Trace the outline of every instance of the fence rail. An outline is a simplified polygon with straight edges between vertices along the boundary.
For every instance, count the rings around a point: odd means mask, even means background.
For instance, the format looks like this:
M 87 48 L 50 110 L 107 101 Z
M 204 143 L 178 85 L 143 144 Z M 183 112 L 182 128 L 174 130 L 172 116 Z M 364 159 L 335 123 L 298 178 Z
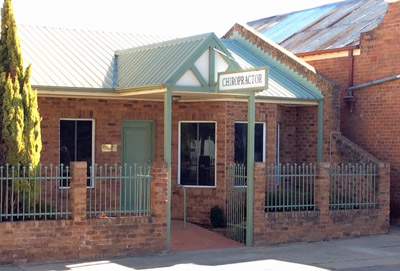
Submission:
M 316 173 L 316 165 L 312 164 L 290 165 L 291 164 L 278 165 L 272 164 L 267 167 L 265 201 L 265 212 L 281 212 L 304 211 L 315 210 L 315 186 L 317 174 Z
M 95 164 L 89 168 L 91 173 L 90 180 L 91 187 L 88 190 L 88 195 L 87 214 L 89 218 L 101 216 L 137 215 L 142 216 L 149 216 L 151 213 L 151 196 L 150 183 L 151 177 L 150 173 L 152 168 L 148 165 L 140 165 L 136 164 L 132 166 L 124 165 L 119 166 L 116 164 L 113 166 L 106 165 L 102 166 Z
M 370 164 L 335 164 L 331 166 L 330 173 L 330 210 L 362 209 L 377 208 L 376 194 L 377 186 L 376 182 L 377 172 L 376 165 L 372 163 Z
M 0 166 L 0 222 L 10 221 L 41 220 L 68 219 L 71 214 L 68 205 L 69 197 L 69 193 L 68 189 L 59 189 L 60 185 L 70 179 L 69 167 L 62 165 L 58 166 L 51 164 L 47 166 L 40 165 L 36 167 L 28 166 L 12 166 L 7 164 L 4 166 Z

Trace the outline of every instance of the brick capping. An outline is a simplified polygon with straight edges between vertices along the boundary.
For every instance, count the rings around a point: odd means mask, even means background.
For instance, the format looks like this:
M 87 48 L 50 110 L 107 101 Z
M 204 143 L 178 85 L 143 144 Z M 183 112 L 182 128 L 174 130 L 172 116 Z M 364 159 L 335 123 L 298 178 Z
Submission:
M 379 159 L 356 144 L 349 139 L 338 132 L 334 132 L 331 134 L 332 140 L 332 145 L 331 152 L 332 162 L 338 163 L 342 162 L 347 163 L 373 163 L 377 165 L 379 164 Z

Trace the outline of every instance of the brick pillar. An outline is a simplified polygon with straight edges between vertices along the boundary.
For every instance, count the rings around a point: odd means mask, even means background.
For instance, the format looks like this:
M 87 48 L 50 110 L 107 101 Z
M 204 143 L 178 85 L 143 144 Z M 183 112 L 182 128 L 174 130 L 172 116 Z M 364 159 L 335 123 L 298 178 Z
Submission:
M 166 222 L 167 206 L 167 163 L 161 162 L 153 162 L 151 166 L 151 174 L 154 178 L 151 181 L 151 208 L 154 210 L 153 215 L 154 217 L 161 218 Z
M 86 215 L 87 187 L 86 189 L 87 183 L 87 162 L 71 162 L 70 164 L 71 170 L 71 174 L 72 178 L 70 181 L 70 194 L 69 207 L 72 212 L 72 216 L 74 223 L 85 222 L 86 220 Z
M 382 225 L 382 231 L 388 232 L 389 228 L 390 216 L 390 164 L 386 163 L 380 162 L 378 166 L 380 171 L 378 171 L 379 175 L 377 181 L 378 188 L 377 195 L 377 201 L 379 209 L 379 214 L 380 220 L 383 224 Z
M 315 197 L 316 209 L 320 211 L 321 218 L 326 215 L 329 215 L 329 204 L 330 182 L 330 163 L 326 162 L 321 162 L 317 164 L 317 173 L 318 177 L 316 179 L 316 183 L 315 188 L 316 186 Z
M 256 162 L 254 168 L 254 208 L 253 213 L 254 217 L 253 226 L 253 236 L 254 246 L 258 246 L 262 243 L 263 230 L 266 226 L 265 203 L 266 179 L 265 175 L 266 167 L 266 163 Z

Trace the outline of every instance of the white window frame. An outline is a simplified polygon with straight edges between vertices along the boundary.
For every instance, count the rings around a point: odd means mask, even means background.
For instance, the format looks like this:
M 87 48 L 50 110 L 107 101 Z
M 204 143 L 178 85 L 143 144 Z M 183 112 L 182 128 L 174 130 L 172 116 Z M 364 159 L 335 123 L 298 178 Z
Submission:
M 214 186 L 194 185 L 182 185 L 182 186 L 190 188 L 216 188 L 217 184 L 217 132 L 217 122 L 215 121 L 179 121 L 178 124 L 178 170 L 177 174 L 178 184 L 181 185 L 180 175 L 181 169 L 181 124 L 184 123 L 214 123 L 215 127 L 215 152 L 214 171 L 215 171 L 214 176 Z
M 58 142 L 59 160 L 59 164 L 61 163 L 60 160 L 61 160 L 60 153 L 60 144 L 61 146 L 60 137 L 60 133 L 61 121 L 91 121 L 92 123 L 92 162 L 91 160 L 92 166 L 93 166 L 95 162 L 95 119 L 83 118 L 60 118 L 59 121 L 58 132 L 59 130 L 58 137 Z M 68 189 L 71 187 L 69 186 L 61 186 L 59 182 L 58 187 L 60 189 Z M 94 183 L 92 179 L 90 186 L 87 186 L 87 188 L 94 188 Z
M 266 150 L 265 152 L 266 146 L 266 123 L 264 122 L 255 122 L 255 124 L 263 124 L 263 146 L 262 150 L 263 148 L 262 158 L 262 162 L 265 162 L 266 154 Z M 246 121 L 235 121 L 235 125 L 237 123 L 243 123 L 248 124 L 248 122 Z

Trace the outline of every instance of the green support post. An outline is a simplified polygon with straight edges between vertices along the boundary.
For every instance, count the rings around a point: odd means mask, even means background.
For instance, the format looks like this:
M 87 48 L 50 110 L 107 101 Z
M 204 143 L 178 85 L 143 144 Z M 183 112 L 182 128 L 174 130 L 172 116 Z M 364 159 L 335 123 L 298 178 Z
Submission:
M 317 145 L 317 160 L 318 162 L 322 162 L 323 158 L 323 133 L 324 127 L 323 129 L 324 123 L 324 102 L 322 99 L 318 104 L 318 126 Z
M 247 210 L 246 233 L 246 245 L 250 247 L 253 246 L 253 208 L 254 200 L 253 202 L 254 194 L 254 154 L 255 122 L 255 92 L 250 92 L 248 99 L 248 120 L 247 155 Z
M 172 113 L 171 115 L 172 107 L 172 91 L 168 88 L 164 95 L 164 159 L 167 164 L 167 179 L 168 177 L 167 186 L 167 252 L 170 252 L 170 242 L 171 220 L 171 133 Z

